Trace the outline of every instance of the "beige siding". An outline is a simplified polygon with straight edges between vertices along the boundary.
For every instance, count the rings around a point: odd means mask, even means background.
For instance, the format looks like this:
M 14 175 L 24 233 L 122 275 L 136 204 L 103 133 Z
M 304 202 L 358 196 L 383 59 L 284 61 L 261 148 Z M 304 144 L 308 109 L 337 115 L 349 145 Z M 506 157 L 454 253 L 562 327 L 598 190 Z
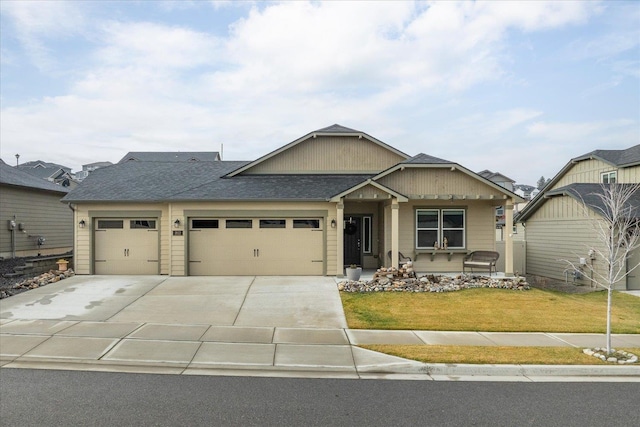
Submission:
M 453 272 L 462 271 L 462 260 L 465 254 L 454 254 L 450 261 L 444 252 L 437 253 L 432 262 L 430 254 L 417 254 L 415 238 L 415 210 L 419 208 L 466 208 L 466 249 L 470 251 L 477 250 L 495 250 L 495 207 L 488 201 L 470 203 L 442 201 L 412 201 L 408 203 L 400 203 L 399 221 L 400 225 L 399 241 L 399 250 L 405 255 L 416 259 L 415 268 L 420 272 Z
M 572 271 L 564 260 L 569 260 L 577 264 L 580 257 L 588 258 L 589 249 L 600 247 L 597 234 L 593 228 L 594 214 L 590 210 L 586 213 L 590 216 L 585 216 L 578 202 L 568 197 L 556 197 L 548 200 L 526 223 L 527 262 L 526 267 L 527 273 L 559 280 L 567 279 L 566 273 Z M 596 259 L 594 267 L 603 275 L 605 267 L 603 262 Z M 587 278 L 576 282 L 583 285 L 591 285 Z M 625 289 L 625 281 L 615 285 L 616 289 Z M 572 277 L 568 275 L 568 280 L 572 282 Z
M 620 183 L 640 183 L 640 165 L 636 166 L 622 169 L 619 169 L 618 173 L 619 177 L 618 179 Z
M 574 183 L 601 183 L 601 174 L 605 172 L 617 171 L 617 182 L 622 183 L 635 183 L 640 182 L 640 166 L 636 166 L 627 168 L 618 168 L 608 163 L 595 159 L 580 161 L 572 166 L 551 189 L 559 188 Z
M 359 199 L 368 200 L 375 199 L 382 200 L 390 198 L 388 192 L 379 189 L 371 185 L 367 185 L 345 196 L 344 199 L 349 200 L 361 200 Z
M 498 190 L 460 171 L 447 168 L 424 169 L 420 168 L 404 168 L 381 178 L 378 182 L 412 199 L 429 198 L 429 196 L 437 195 L 442 198 L 446 198 L 451 195 L 458 198 L 465 196 L 469 199 L 473 199 L 479 196 L 485 199 L 492 196 L 496 199 L 502 198 L 503 194 Z
M 377 172 L 388 168 L 406 159 L 365 138 L 341 136 L 337 137 L 323 136 L 306 140 L 260 163 L 248 170 L 243 174 L 294 173 L 329 173 L 333 172 L 352 173 L 358 173 Z
M 41 253 L 42 255 L 63 253 L 71 250 L 73 243 L 73 213 L 69 207 L 59 201 L 65 194 L 5 186 L 0 186 L 0 217 L 3 221 L 0 225 L 0 257 L 12 257 L 11 235 L 6 222 L 16 217 L 15 222 L 24 225 L 24 232 L 17 229 L 15 233 L 16 242 L 16 256 L 32 256 Z M 38 248 L 37 241 L 37 236 L 44 236 L 45 244 Z

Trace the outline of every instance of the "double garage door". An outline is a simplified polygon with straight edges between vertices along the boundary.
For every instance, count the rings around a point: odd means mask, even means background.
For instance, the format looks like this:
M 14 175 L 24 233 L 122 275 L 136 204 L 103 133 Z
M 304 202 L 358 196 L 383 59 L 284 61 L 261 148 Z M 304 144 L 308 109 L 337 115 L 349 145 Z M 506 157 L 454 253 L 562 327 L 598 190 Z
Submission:
M 318 218 L 256 218 L 248 219 L 226 218 L 190 218 L 188 234 L 189 242 L 189 275 L 324 275 L 324 253 L 322 221 Z
M 157 223 L 156 219 L 135 218 L 123 219 L 106 218 L 94 220 L 95 251 L 94 258 L 94 274 L 127 274 L 152 275 L 159 274 L 159 241 Z

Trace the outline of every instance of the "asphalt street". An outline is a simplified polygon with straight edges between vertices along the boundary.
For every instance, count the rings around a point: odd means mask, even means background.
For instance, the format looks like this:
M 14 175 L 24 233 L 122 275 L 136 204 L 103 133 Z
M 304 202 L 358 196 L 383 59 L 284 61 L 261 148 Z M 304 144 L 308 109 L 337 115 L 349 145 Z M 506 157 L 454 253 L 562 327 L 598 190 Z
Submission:
M 415 426 L 579 426 L 606 425 L 629 426 L 640 425 L 640 409 L 637 398 L 640 394 L 640 385 L 636 383 L 590 383 L 448 382 L 418 381 L 260 378 L 252 377 L 189 376 L 9 369 L 1 369 L 0 374 L 0 424 L 4 426 L 31 426 L 52 425 L 97 426 L 130 425 L 149 426 L 200 425 L 217 426 L 250 425 L 271 426 Z

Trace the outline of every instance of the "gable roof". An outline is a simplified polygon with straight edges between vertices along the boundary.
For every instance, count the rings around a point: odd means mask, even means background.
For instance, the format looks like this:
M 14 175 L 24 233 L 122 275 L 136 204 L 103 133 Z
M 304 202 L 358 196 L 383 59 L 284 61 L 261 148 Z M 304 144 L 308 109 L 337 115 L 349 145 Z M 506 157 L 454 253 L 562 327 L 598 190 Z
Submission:
M 165 162 L 182 162 L 205 161 L 219 161 L 220 157 L 219 152 L 129 152 L 117 163 L 123 163 L 129 161 Z
M 64 202 L 126 202 L 137 201 L 154 202 L 177 201 L 222 201 L 245 200 L 268 201 L 326 201 L 333 195 L 367 179 L 371 175 L 281 175 L 239 176 L 232 179 L 224 178 L 227 173 L 248 163 L 240 161 L 201 161 L 192 163 L 184 162 L 126 162 L 95 170 L 75 189 L 64 198 Z
M 345 127 L 338 124 L 335 124 L 328 127 L 323 128 L 309 133 L 300 138 L 295 140 L 284 146 L 265 155 L 254 161 L 250 162 L 243 166 L 229 173 L 227 177 L 233 177 L 291 148 L 311 138 L 322 136 L 353 136 L 366 139 L 408 160 L 408 155 L 363 132 Z
M 449 164 L 453 163 L 453 162 L 435 157 L 423 153 L 419 153 L 419 154 L 412 157 L 402 162 L 404 164 Z
M 601 214 L 609 211 L 604 203 L 601 196 L 605 195 L 606 184 L 582 183 L 574 183 L 557 189 L 548 191 L 546 195 L 548 198 L 558 196 L 569 196 L 581 203 L 583 203 L 588 207 L 597 213 Z M 636 191 L 629 200 L 629 202 L 626 208 L 632 210 L 634 219 L 640 217 L 640 191 Z M 632 186 L 632 184 L 612 184 L 620 186 Z
M 575 164 L 585 160 L 597 159 L 617 167 L 624 168 L 640 165 L 640 144 L 626 149 L 618 150 L 595 150 L 572 159 L 556 174 L 519 214 L 517 221 L 524 221 L 532 215 L 544 202 L 548 189 L 553 187 Z
M 575 162 L 592 159 L 595 158 L 618 167 L 628 167 L 640 164 L 640 144 L 629 148 L 620 150 L 596 150 L 578 157 L 571 161 Z
M 0 184 L 50 191 L 61 193 L 67 193 L 69 192 L 68 188 L 55 184 L 43 179 L 34 176 L 24 171 L 8 165 L 0 159 Z
M 512 179 L 498 172 L 493 172 L 489 170 L 484 170 L 480 172 L 478 172 L 478 175 L 495 182 L 508 182 L 515 183 L 515 180 Z

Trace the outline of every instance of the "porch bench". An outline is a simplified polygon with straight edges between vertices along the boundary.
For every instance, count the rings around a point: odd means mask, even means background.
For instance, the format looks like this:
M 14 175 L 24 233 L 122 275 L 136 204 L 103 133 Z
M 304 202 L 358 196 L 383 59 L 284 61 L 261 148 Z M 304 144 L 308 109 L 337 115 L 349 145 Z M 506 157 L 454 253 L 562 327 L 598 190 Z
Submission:
M 470 268 L 472 272 L 474 268 L 478 269 L 482 269 L 489 270 L 490 276 L 492 272 L 496 272 L 496 263 L 499 257 L 499 253 L 494 251 L 474 251 L 469 254 L 464 258 L 463 263 L 463 273 L 466 268 Z

